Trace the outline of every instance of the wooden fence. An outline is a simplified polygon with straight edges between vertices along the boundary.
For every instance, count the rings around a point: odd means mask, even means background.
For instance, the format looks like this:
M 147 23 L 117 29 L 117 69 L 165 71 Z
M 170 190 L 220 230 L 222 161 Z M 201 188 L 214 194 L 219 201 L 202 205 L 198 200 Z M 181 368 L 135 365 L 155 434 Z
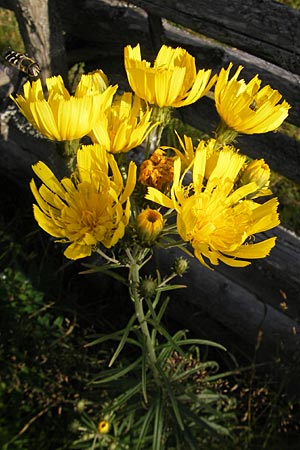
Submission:
M 270 0 L 216 0 L 209 2 L 202 0 L 177 1 L 171 0 L 131 0 L 127 2 L 100 0 L 67 0 L 63 2 L 56 1 L 55 16 L 48 15 L 48 28 L 52 45 L 46 47 L 42 57 L 45 65 L 51 73 L 66 72 L 66 59 L 69 66 L 80 61 L 86 61 L 87 69 L 102 68 L 113 82 L 118 82 L 121 87 L 127 87 L 123 63 L 123 49 L 125 45 L 141 43 L 144 58 L 153 58 L 162 43 L 186 48 L 196 59 L 197 67 L 212 68 L 215 73 L 231 61 L 236 65 L 244 65 L 243 76 L 247 79 L 258 73 L 263 82 L 279 90 L 292 106 L 288 121 L 300 127 L 300 12 Z M 191 260 L 191 269 L 185 280 L 188 285 L 187 291 L 181 292 L 173 299 L 170 314 L 193 331 L 228 342 L 229 349 L 236 344 L 247 352 L 255 346 L 258 334 L 262 331 L 262 339 L 259 352 L 262 358 L 279 354 L 290 358 L 299 358 L 300 342 L 300 240 L 296 235 L 279 227 L 265 234 L 278 236 L 277 246 L 268 258 L 252 263 L 250 267 L 243 269 L 233 269 L 221 265 L 214 271 L 210 271 Z M 237 144 L 240 150 L 251 157 L 263 157 L 274 170 L 296 182 L 300 183 L 300 142 L 279 132 L 261 135 L 239 136 Z M 40 140 L 24 134 L 14 123 L 9 123 L 7 139 L 1 138 L 0 147 L 2 158 L 0 170 L 15 177 L 17 173 L 22 173 L 26 182 L 31 176 L 31 163 L 38 159 L 53 160 L 52 145 L 47 141 L 43 141 L 45 145 L 40 145 Z M 40 28 L 40 9 L 32 6 L 48 3 L 42 0 L 0 0 L 0 6 L 15 10 L 18 18 L 26 47 L 30 53 L 38 58 L 42 48 L 36 49 L 36 35 Z M 211 132 L 218 120 L 212 99 L 206 98 L 193 105 L 180 109 L 179 116 L 182 121 L 206 132 Z M 164 267 L 169 267 L 173 254 L 161 252 L 156 256 Z M 65 42 L 60 39 L 51 39 L 53 27 L 56 34 L 64 32 Z M 28 27 L 24 26 L 24 3 L 27 9 L 25 13 L 31 15 Z M 44 23 L 43 33 L 38 36 L 47 36 Z

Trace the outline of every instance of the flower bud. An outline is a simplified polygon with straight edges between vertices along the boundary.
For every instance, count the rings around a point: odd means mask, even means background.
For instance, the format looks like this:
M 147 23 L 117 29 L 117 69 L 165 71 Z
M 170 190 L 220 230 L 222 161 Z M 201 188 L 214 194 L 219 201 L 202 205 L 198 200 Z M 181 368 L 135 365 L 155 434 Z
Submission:
M 140 294 L 145 298 L 150 298 L 154 296 L 156 292 L 157 284 L 156 280 L 153 280 L 151 276 L 147 277 L 146 277 L 140 281 Z
M 174 263 L 174 271 L 177 275 L 182 276 L 188 269 L 189 264 L 187 259 L 183 258 L 184 257 L 179 257 L 178 259 L 177 257 Z
M 253 160 L 247 167 L 243 172 L 240 179 L 240 184 L 243 185 L 253 182 L 257 184 L 259 190 L 269 187 L 270 177 L 270 170 L 269 166 L 265 162 L 263 158 L 258 160 Z
M 75 407 L 75 409 L 78 413 L 82 413 L 85 410 L 86 406 L 86 400 L 82 399 L 80 399 L 77 403 Z
M 70 430 L 74 433 L 78 433 L 79 430 L 81 426 L 81 424 L 79 420 L 76 419 L 72 421 L 70 425 Z
M 138 234 L 141 240 L 150 244 L 154 242 L 163 229 L 164 224 L 164 220 L 162 214 L 155 210 L 149 208 L 144 210 L 138 214 L 137 221 L 137 228 Z

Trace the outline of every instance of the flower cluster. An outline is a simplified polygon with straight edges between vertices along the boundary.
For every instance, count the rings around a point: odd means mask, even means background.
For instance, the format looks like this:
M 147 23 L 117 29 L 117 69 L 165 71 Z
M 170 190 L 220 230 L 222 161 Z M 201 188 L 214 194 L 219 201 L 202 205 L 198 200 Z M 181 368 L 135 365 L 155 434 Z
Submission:
M 251 259 L 266 257 L 275 243 L 275 237 L 255 243 L 254 235 L 279 225 L 276 198 L 261 203 L 261 197 L 271 194 L 269 187 L 270 170 L 264 160 L 248 161 L 231 143 L 238 133 L 262 133 L 275 130 L 288 115 L 289 104 L 281 99 L 280 93 L 268 86 L 262 86 L 257 74 L 248 84 L 239 77 L 243 67 L 239 67 L 230 79 L 231 64 L 213 76 L 211 70 L 196 70 L 195 60 L 185 49 L 162 46 L 153 64 L 142 59 L 139 44 L 135 47 L 127 46 L 124 51 L 124 65 L 132 92 L 117 93 L 118 86 L 109 85 L 106 75 L 100 70 L 82 76 L 74 95 L 68 92 L 60 75 L 46 80 L 48 95 L 44 93 L 40 80 L 25 83 L 23 95 L 17 95 L 14 100 L 24 115 L 42 134 L 55 141 L 73 141 L 88 136 L 92 145 L 79 145 L 75 153 L 77 165 L 61 182 L 44 163 L 39 162 L 32 168 L 42 182 L 39 189 L 32 180 L 31 188 L 37 203 L 34 207 L 34 216 L 43 230 L 68 245 L 64 253 L 67 258 L 76 259 L 88 256 L 100 247 L 112 248 L 122 239 L 124 249 L 134 244 L 129 240 L 134 234 L 125 232 L 128 227 L 134 228 L 141 245 L 155 245 L 161 235 L 174 228 L 168 222 L 168 216 L 176 215 L 176 231 L 180 245 L 190 245 L 199 261 L 207 267 L 222 262 L 231 266 L 247 266 Z M 154 132 L 163 121 L 156 110 L 167 111 L 194 103 L 210 91 L 214 91 L 215 105 L 221 120 L 213 139 L 202 140 L 195 145 L 189 136 L 178 136 L 179 148 L 159 147 L 148 156 L 149 142 Z M 142 161 L 136 181 L 136 165 L 125 156 L 145 141 L 148 149 L 141 149 Z
M 259 195 L 260 185 L 255 181 L 247 181 L 239 187 L 237 187 L 238 180 L 241 180 L 246 158 L 237 153 L 227 145 L 209 155 L 206 143 L 202 140 L 195 151 L 195 156 L 189 168 L 192 172 L 192 179 L 190 183 L 185 183 L 186 170 L 182 173 L 182 167 L 180 157 L 174 162 L 174 177 L 170 197 L 152 187 L 148 188 L 147 199 L 166 207 L 175 210 L 177 214 L 177 230 L 183 241 L 191 243 L 196 257 L 203 265 L 207 266 L 206 259 L 215 266 L 219 260 L 231 266 L 242 267 L 249 264 L 248 259 L 261 258 L 267 256 L 275 243 L 275 238 L 270 238 L 258 243 L 251 242 L 249 238 L 255 234 L 272 228 L 279 224 L 276 199 L 272 199 L 263 204 L 256 203 L 250 199 L 254 194 Z

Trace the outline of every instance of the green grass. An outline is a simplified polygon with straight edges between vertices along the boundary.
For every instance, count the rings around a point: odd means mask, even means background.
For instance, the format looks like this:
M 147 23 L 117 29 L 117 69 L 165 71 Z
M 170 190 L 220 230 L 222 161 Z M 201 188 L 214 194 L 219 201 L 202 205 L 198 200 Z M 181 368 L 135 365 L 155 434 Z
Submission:
M 294 231 L 300 237 L 300 185 L 299 185 L 276 173 L 271 173 L 271 188 L 274 195 L 278 197 L 279 201 L 279 210 L 281 225 L 288 229 Z
M 14 14 L 12 11 L 0 8 L 0 53 L 2 53 L 5 48 L 10 47 L 17 51 L 24 52 L 25 48 L 21 37 L 16 19 Z

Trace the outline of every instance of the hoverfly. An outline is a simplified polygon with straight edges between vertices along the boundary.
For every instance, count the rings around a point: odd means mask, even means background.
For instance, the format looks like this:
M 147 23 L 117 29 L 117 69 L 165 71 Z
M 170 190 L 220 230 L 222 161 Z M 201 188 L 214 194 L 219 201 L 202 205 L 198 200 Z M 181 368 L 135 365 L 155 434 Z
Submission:
M 25 54 L 9 49 L 3 53 L 3 57 L 5 61 L 13 67 L 20 71 L 25 73 L 31 78 L 38 77 L 41 71 L 39 64 L 36 61 Z
M 8 133 L 8 123 L 15 114 L 15 110 L 14 106 L 9 104 L 9 96 L 17 94 L 24 81 L 25 76 L 31 81 L 35 81 L 39 77 L 41 70 L 39 64 L 33 59 L 25 54 L 13 50 L 9 48 L 3 52 L 0 67 L 0 130 L 1 134 L 7 137 Z

